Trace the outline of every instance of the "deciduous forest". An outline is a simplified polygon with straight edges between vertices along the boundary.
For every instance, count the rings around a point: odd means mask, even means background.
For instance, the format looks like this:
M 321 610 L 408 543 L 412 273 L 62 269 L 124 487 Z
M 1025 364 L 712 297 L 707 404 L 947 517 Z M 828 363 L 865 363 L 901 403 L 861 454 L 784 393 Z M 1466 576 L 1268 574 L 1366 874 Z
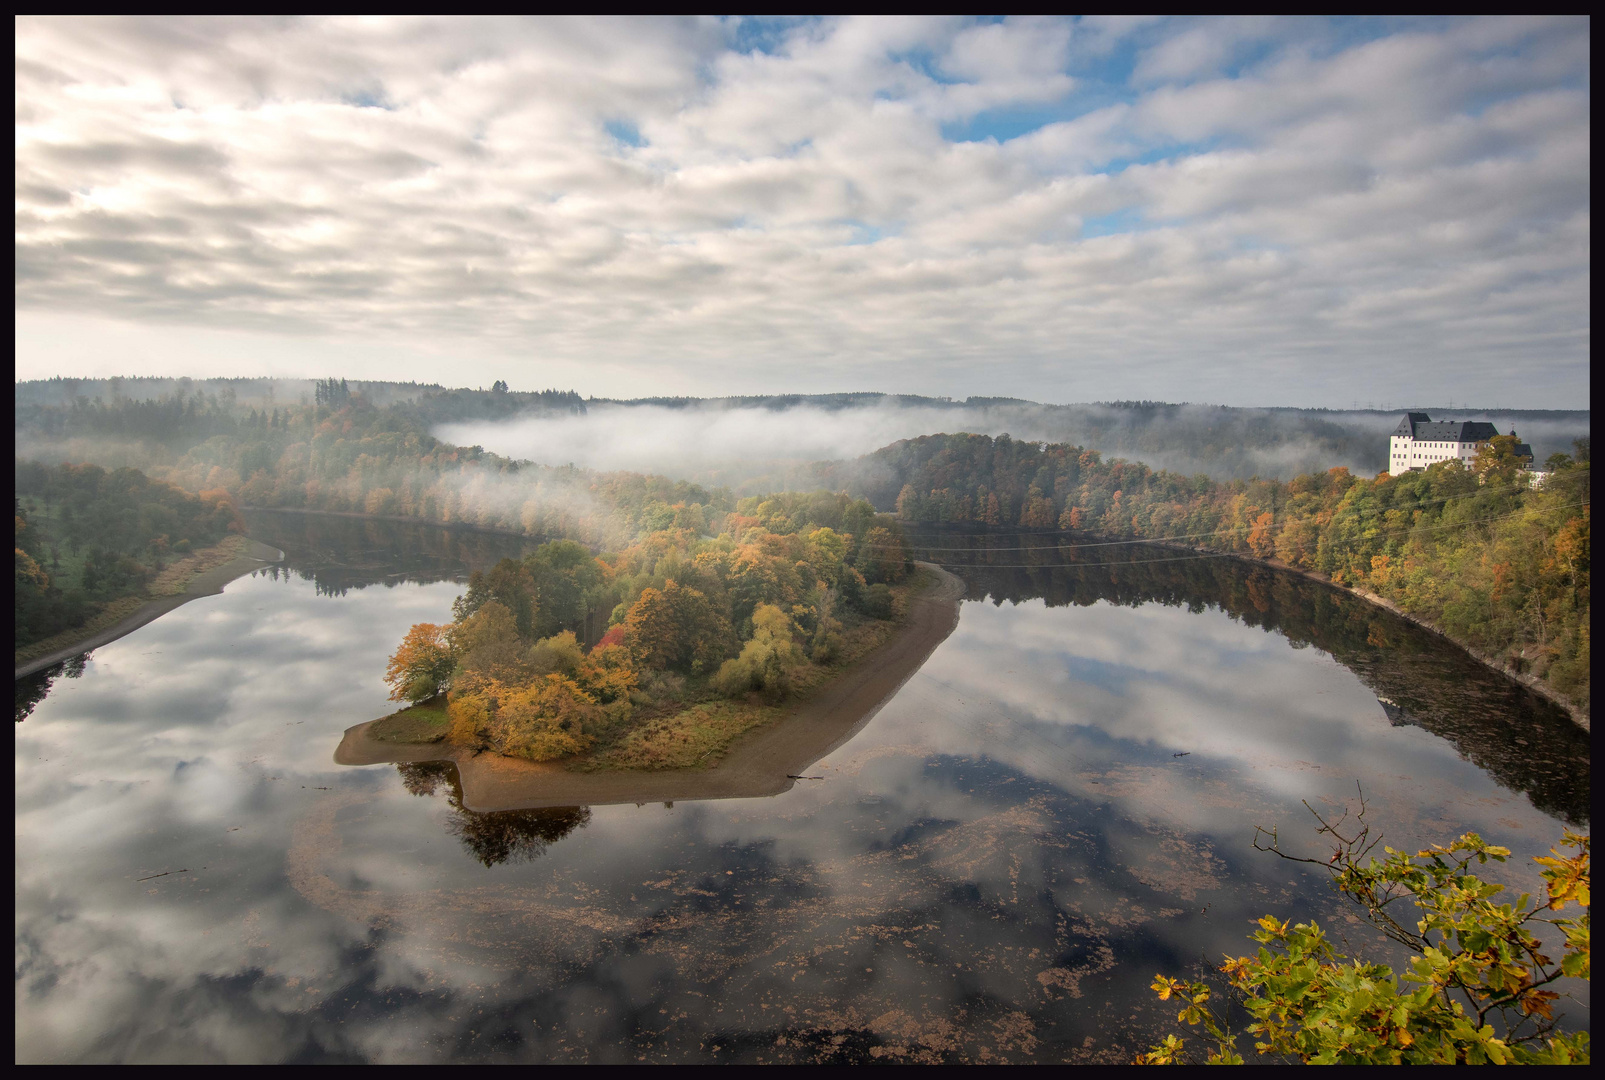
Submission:
M 1284 481 L 1187 476 L 1105 456 L 1094 448 L 966 434 L 943 434 L 897 442 L 859 460 L 812 470 L 829 483 L 909 522 L 1019 527 L 1094 537 L 1152 540 L 1277 562 L 1369 591 L 1509 668 L 1537 677 L 1586 712 L 1589 701 L 1589 455 L 1586 437 L 1568 454 L 1551 454 L 1548 486 L 1531 490 L 1501 437 L 1473 470 L 1449 462 L 1420 473 L 1366 480 L 1340 467 Z M 152 478 L 191 492 L 226 495 L 242 505 L 352 512 L 503 529 L 536 537 L 573 539 L 594 549 L 625 550 L 646 533 L 708 534 L 738 508 L 732 493 L 657 476 L 530 464 L 435 439 L 430 426 L 445 416 L 495 412 L 510 395 L 501 386 L 484 393 L 424 389 L 382 407 L 342 382 L 327 380 L 310 404 L 272 405 L 260 395 L 244 405 L 231 389 L 154 399 L 73 397 L 65 406 L 18 401 L 18 441 L 47 443 L 58 456 L 143 468 Z M 551 391 L 508 409 L 584 410 L 577 396 Z M 802 507 L 810 497 L 790 496 L 764 505 Z M 775 534 L 791 533 L 776 519 L 763 525 Z
M 835 665 L 854 659 L 883 638 L 893 613 L 892 589 L 910 570 L 909 549 L 896 522 L 877 515 L 867 502 L 823 495 L 749 500 L 710 528 L 686 526 L 649 532 L 621 551 L 594 555 L 573 540 L 547 542 L 522 561 L 507 559 L 472 577 L 449 625 L 416 624 L 392 657 L 388 675 L 393 699 L 429 703 L 447 694 L 451 737 L 456 743 L 539 761 L 596 749 L 595 764 L 653 768 L 694 764 L 767 715 L 763 709 L 820 680 Z
M 126 467 L 109 471 L 93 464 L 49 466 L 19 460 L 15 472 L 15 641 L 20 647 L 83 623 L 108 601 L 140 591 L 171 562 L 243 528 L 229 491 L 216 487 L 194 494 Z
M 1105 459 L 1094 449 L 963 435 L 935 435 L 898 443 L 871 455 L 901 486 L 895 502 L 900 519 L 911 522 L 1004 525 L 1101 537 L 1164 541 L 1203 551 L 1227 552 L 1326 574 L 1338 584 L 1363 588 L 1517 671 L 1533 673 L 1586 711 L 1589 700 L 1590 586 L 1589 582 L 1590 470 L 1588 442 L 1580 439 L 1573 455 L 1553 454 L 1548 484 L 1535 491 L 1512 458 L 1510 437 L 1496 438 L 1471 470 L 1451 461 L 1409 474 L 1362 479 L 1341 468 L 1281 481 L 1251 480 L 1224 483 L 1149 469 L 1141 464 Z

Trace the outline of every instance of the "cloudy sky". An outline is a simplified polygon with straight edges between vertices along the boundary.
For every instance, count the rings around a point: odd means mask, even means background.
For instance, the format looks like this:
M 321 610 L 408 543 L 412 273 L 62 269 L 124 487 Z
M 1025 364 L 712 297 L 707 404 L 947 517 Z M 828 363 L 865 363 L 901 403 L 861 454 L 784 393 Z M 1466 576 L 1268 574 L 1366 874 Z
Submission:
M 1304 405 L 1465 401 L 1488 407 L 1574 407 L 1589 394 L 1589 24 L 1586 20 L 1322 21 L 1315 20 L 809 21 L 26 20 L 16 23 L 16 299 L 19 378 L 61 374 L 294 374 L 567 388 L 604 396 L 854 390 L 1013 395 L 1054 402 L 1126 398 Z

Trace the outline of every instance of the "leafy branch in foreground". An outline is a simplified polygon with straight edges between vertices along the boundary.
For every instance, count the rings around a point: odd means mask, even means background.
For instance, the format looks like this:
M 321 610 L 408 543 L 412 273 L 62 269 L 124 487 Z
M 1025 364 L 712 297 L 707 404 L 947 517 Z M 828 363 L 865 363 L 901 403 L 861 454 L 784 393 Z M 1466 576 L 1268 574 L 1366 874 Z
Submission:
M 1257 1052 L 1307 1063 L 1589 1063 L 1588 1033 L 1556 1034 L 1552 1003 L 1560 996 L 1548 987 L 1564 977 L 1590 978 L 1590 837 L 1568 830 L 1551 857 L 1537 857 L 1548 895 L 1539 903 L 1524 893 L 1514 905 L 1493 900 L 1504 888 L 1470 874 L 1471 863 L 1504 862 L 1511 853 L 1468 832 L 1450 844 L 1408 853 L 1383 846 L 1384 858 L 1367 857 L 1382 843 L 1365 822 L 1364 795 L 1354 822 L 1328 820 L 1306 802 L 1334 849 L 1325 861 L 1283 853 L 1275 829 L 1257 832 L 1255 848 L 1328 869 L 1338 890 L 1358 904 L 1387 937 L 1414 952 L 1408 973 L 1338 954 L 1318 925 L 1262 917 L 1252 938 L 1262 945 L 1255 957 L 1228 958 L 1223 967 L 1232 1001 L 1247 1012 Z M 1206 1059 L 1219 1065 L 1244 1062 L 1226 1018 L 1211 1007 L 1212 987 L 1158 975 L 1152 986 L 1162 1000 L 1180 999 L 1179 1021 L 1202 1026 L 1215 1046 Z M 1184 1041 L 1171 1034 L 1136 1059 L 1139 1064 L 1184 1063 Z M 1547 955 L 1534 931 L 1536 924 L 1552 925 L 1564 935 L 1564 953 L 1557 964 Z M 1547 917 L 1574 903 L 1583 910 L 1575 917 Z M 1410 920 L 1401 901 L 1412 903 L 1420 917 Z

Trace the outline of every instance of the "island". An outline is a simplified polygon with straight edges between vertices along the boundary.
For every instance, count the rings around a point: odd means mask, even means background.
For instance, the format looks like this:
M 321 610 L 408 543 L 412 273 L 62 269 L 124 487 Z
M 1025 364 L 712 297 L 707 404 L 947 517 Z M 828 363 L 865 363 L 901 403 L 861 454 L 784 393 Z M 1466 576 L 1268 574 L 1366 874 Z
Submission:
M 522 561 L 508 559 L 472 577 L 449 625 L 417 624 L 408 631 L 387 672 L 394 699 L 413 702 L 394 714 L 348 728 L 334 756 L 339 764 L 453 762 L 466 806 L 479 811 L 765 795 L 786 790 L 815 762 L 856 732 L 953 631 L 964 584 L 938 566 L 913 562 L 899 526 L 862 502 L 773 497 L 730 514 L 715 538 L 690 525 L 653 531 L 623 552 L 596 556 L 569 540 L 546 544 Z

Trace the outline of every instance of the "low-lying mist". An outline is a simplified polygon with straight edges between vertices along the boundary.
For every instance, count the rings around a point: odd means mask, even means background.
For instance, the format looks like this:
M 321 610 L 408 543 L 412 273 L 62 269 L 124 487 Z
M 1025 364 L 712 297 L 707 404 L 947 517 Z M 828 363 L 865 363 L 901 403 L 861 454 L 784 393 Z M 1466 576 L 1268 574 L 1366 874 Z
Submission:
M 656 473 L 706 484 L 728 485 L 740 493 L 811 485 L 809 463 L 856 458 L 897 440 L 938 433 L 1010 434 L 1015 439 L 1076 444 L 1154 467 L 1223 480 L 1256 476 L 1281 479 L 1340 466 L 1367 477 L 1385 467 L 1388 437 L 1401 414 L 1380 412 L 1234 408 L 1196 405 L 1043 405 L 1029 402 L 901 403 L 893 399 L 831 408 L 806 402 L 784 405 L 705 401 L 677 405 L 592 402 L 586 414 L 526 416 L 505 421 L 438 424 L 437 438 L 459 445 L 477 445 L 504 456 L 547 464 Z M 1433 418 L 1493 420 L 1503 432 L 1515 427 L 1541 460 L 1557 450 L 1570 451 L 1572 438 L 1589 433 L 1589 413 L 1451 413 L 1444 410 Z

